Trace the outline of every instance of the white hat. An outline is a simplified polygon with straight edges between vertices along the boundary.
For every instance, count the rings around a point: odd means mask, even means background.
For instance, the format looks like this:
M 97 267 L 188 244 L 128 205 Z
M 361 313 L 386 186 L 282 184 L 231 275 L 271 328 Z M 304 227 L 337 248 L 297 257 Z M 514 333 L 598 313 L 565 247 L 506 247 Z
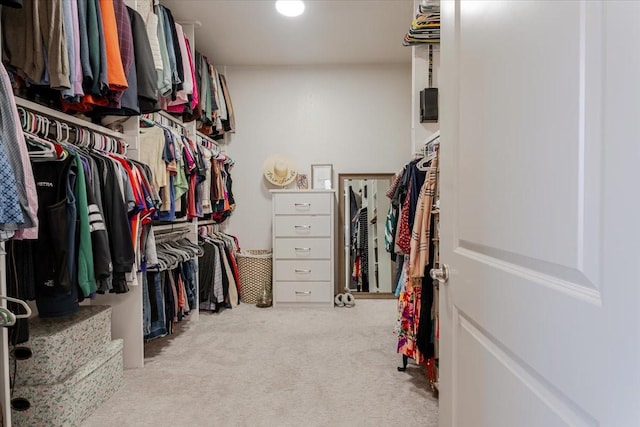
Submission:
M 273 155 L 266 159 L 263 166 L 264 175 L 267 181 L 277 186 L 283 187 L 289 185 L 296 179 L 297 173 L 297 167 L 295 163 L 291 158 L 283 155 Z

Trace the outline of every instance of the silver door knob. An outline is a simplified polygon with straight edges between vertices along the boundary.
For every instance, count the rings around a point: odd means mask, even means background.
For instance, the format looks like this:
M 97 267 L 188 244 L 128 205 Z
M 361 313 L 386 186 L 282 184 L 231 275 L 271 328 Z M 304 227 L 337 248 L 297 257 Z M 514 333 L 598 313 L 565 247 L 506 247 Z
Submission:
M 440 268 L 436 269 L 435 268 L 430 270 L 430 275 L 432 279 L 437 280 L 442 284 L 444 284 L 448 282 L 449 276 L 449 269 L 447 265 L 446 264 L 442 264 L 441 263 Z

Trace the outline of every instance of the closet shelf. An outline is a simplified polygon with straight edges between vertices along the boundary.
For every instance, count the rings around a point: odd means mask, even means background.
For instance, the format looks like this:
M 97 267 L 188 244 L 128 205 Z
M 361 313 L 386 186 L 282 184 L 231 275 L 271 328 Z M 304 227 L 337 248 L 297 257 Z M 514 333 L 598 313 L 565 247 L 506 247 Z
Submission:
M 16 96 L 15 99 L 17 105 L 29 110 L 30 110 L 57 120 L 72 124 L 95 131 L 104 135 L 119 139 L 124 139 L 125 137 L 124 133 L 117 132 L 103 126 L 97 125 L 88 121 L 83 120 L 77 117 L 58 111 L 37 103 Z

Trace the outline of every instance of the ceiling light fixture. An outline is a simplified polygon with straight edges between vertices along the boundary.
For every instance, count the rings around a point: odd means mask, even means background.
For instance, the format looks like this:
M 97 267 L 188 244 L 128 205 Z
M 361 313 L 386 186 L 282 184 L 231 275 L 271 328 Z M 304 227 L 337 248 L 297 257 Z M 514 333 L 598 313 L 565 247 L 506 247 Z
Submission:
M 303 1 L 299 0 L 277 0 L 275 3 L 276 10 L 281 14 L 288 17 L 295 17 L 300 15 L 304 12 L 305 8 Z

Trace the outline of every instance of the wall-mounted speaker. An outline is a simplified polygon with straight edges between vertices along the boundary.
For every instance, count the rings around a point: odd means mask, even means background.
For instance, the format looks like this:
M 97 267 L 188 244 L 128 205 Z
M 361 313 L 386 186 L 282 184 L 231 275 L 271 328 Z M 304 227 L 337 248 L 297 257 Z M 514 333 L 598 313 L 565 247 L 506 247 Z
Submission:
M 424 88 L 420 93 L 420 123 L 431 122 L 438 122 L 438 88 Z

